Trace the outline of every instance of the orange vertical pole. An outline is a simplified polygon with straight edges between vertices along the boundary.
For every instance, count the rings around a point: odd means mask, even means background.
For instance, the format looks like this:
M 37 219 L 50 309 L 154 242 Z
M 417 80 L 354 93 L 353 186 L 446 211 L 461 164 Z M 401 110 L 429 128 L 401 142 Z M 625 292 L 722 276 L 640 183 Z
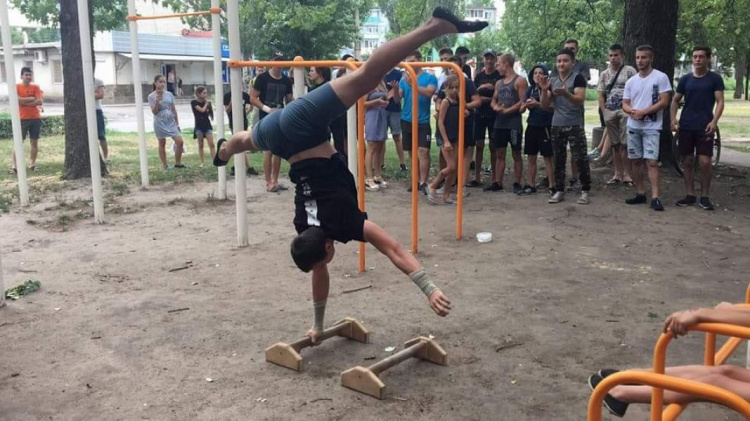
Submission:
M 459 140 L 457 182 L 457 199 L 456 234 L 456 239 L 460 240 L 462 236 L 463 191 L 464 187 L 463 183 L 465 167 L 464 169 L 465 140 L 465 130 L 466 120 L 465 116 L 466 108 L 466 81 L 462 69 L 454 63 L 450 63 L 459 77 L 459 90 L 460 94 L 459 99 Z
M 704 365 L 709 366 L 713 366 L 715 363 L 716 341 L 716 333 L 706 333 L 705 347 L 704 360 Z

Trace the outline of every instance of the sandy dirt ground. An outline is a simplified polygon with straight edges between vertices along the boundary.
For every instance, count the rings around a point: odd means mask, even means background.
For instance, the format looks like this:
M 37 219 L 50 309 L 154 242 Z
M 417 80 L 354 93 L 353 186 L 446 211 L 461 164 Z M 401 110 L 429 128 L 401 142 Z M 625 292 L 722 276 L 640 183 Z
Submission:
M 633 191 L 601 186 L 609 174 L 595 169 L 596 183 L 591 206 L 576 205 L 572 194 L 562 204 L 548 205 L 544 194 L 529 197 L 473 191 L 465 206 L 464 241 L 454 240 L 455 208 L 430 206 L 421 198 L 419 259 L 453 303 L 454 310 L 445 320 L 433 314 L 417 287 L 368 246 L 366 274 L 357 273 L 357 245 L 339 245 L 332 267 L 327 323 L 351 315 L 373 332 L 370 345 L 337 338 L 303 351 L 304 369 L 300 374 L 264 362 L 264 348 L 278 341 L 290 342 L 302 336 L 313 320 L 309 277 L 296 269 L 288 253 L 292 232 L 293 193 L 267 194 L 258 178 L 248 180 L 250 246 L 238 249 L 235 238 L 235 202 L 211 200 L 214 184 L 163 185 L 107 198 L 107 223 L 98 227 L 91 222 L 87 188 L 83 183 L 0 217 L 6 287 L 34 278 L 42 281 L 42 289 L 0 309 L 0 419 L 5 420 L 299 420 L 584 420 L 589 394 L 586 378 L 600 368 L 650 366 L 652 350 L 665 317 L 676 310 L 743 299 L 750 277 L 750 186 L 747 171 L 724 167 L 715 180 L 717 211 L 674 207 L 674 200 L 685 194 L 681 180 L 667 176 L 664 183 L 665 213 L 656 213 L 644 206 L 628 207 L 621 202 Z M 382 374 L 387 397 L 383 402 L 339 386 L 339 373 L 387 356 L 386 348 L 420 335 L 433 335 L 448 353 L 449 365 L 444 367 L 412 359 Z M 367 210 L 371 218 L 403 242 L 410 243 L 410 197 L 400 183 L 393 183 L 388 190 L 368 194 Z M 692 335 L 673 344 L 667 357 L 670 365 L 702 362 L 702 336 Z M 715 405 L 695 404 L 681 420 L 737 420 L 741 417 Z M 627 419 L 647 419 L 648 406 L 631 407 Z M 481 245 L 473 237 L 482 230 L 494 233 L 493 242 Z M 744 345 L 732 362 L 744 364 Z M 370 285 L 369 289 L 347 294 L 343 291 Z

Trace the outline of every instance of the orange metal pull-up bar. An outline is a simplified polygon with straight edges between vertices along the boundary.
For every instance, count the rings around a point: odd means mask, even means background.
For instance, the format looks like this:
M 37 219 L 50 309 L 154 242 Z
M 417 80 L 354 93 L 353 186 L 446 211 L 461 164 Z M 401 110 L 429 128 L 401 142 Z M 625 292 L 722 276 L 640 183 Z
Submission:
M 221 14 L 221 8 L 211 8 L 211 9 L 204 11 L 188 12 L 184 13 L 164 14 L 143 16 L 141 15 L 129 15 L 125 18 L 129 21 L 148 20 L 157 20 L 162 19 L 187 17 L 207 15 L 210 14 Z

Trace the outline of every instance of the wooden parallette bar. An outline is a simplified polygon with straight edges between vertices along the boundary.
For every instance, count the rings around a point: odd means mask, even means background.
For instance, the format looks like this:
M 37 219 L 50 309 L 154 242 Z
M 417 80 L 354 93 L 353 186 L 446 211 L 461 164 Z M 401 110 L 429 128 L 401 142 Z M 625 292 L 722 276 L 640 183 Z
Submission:
M 385 385 L 378 377 L 380 373 L 412 357 L 414 357 L 444 366 L 447 365 L 447 353 L 433 340 L 426 337 L 418 337 L 408 341 L 404 345 L 405 349 L 378 362 L 368 367 L 358 366 L 341 373 L 341 382 L 343 386 L 374 397 L 379 399 L 383 399 L 385 391 Z
M 266 361 L 284 367 L 297 371 L 301 371 L 302 365 L 302 358 L 299 353 L 303 349 L 311 346 L 312 342 L 310 337 L 305 337 L 289 344 L 281 342 L 271 346 L 266 349 Z M 339 336 L 365 343 L 369 343 L 369 333 L 359 322 L 352 318 L 346 317 L 324 331 L 317 341 L 321 342 L 335 336 Z

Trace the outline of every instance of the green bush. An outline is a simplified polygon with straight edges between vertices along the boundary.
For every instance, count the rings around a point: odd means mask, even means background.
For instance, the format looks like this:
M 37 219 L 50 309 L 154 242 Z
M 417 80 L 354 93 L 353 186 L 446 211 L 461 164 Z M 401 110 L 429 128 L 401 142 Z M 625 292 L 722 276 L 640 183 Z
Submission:
M 42 127 L 40 136 L 43 137 L 63 135 L 65 131 L 65 127 L 64 116 L 60 115 L 53 116 L 42 116 Z M 6 113 L 0 113 L 0 139 L 12 139 L 13 134 L 10 114 Z

